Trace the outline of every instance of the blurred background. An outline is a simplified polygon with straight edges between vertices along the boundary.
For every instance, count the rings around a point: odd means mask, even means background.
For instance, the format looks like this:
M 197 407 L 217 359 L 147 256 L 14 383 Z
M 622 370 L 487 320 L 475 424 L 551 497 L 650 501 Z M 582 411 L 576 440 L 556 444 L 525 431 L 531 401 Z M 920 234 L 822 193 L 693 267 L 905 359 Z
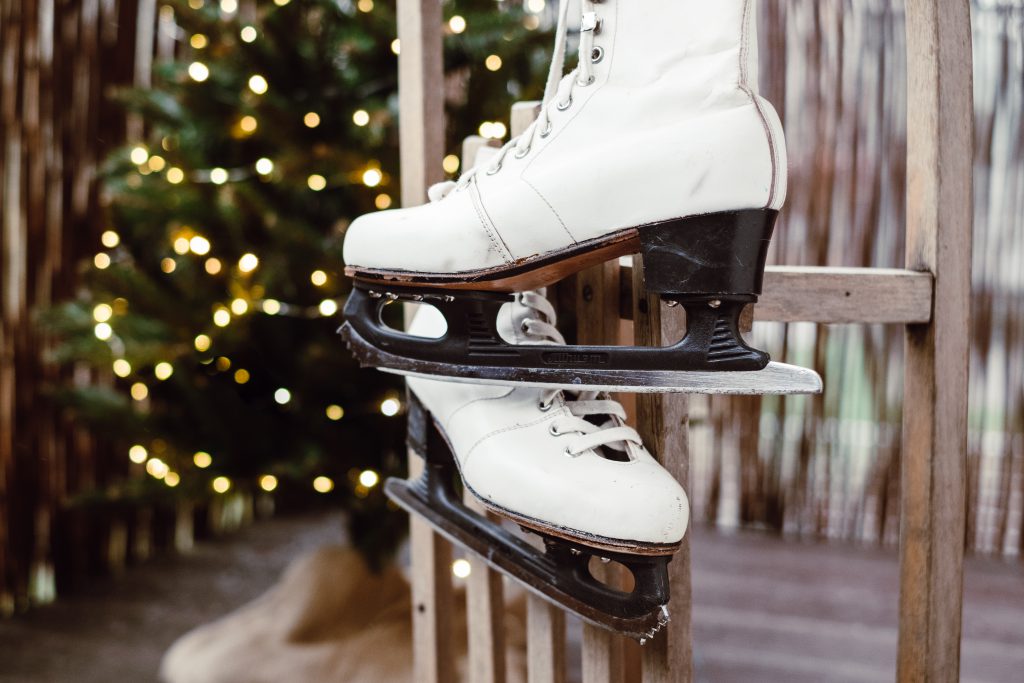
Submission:
M 144 681 L 174 638 L 266 591 L 290 561 L 325 544 L 345 545 L 354 575 L 392 572 L 408 523 L 382 494 L 383 479 L 405 474 L 404 401 L 400 380 L 356 367 L 335 333 L 348 286 L 342 274 L 341 246 L 346 226 L 356 215 L 397 205 L 399 194 L 395 2 L 386 0 L 0 0 L 2 240 L 0 247 L 0 617 L 0 679 L 10 667 L 11 680 L 110 680 L 110 661 Z M 813 566 L 850 566 L 876 559 L 856 572 L 886 586 L 898 536 L 903 329 L 895 327 L 756 324 L 754 333 L 775 358 L 816 368 L 827 381 L 822 397 L 694 399 L 691 498 L 695 531 L 695 593 L 701 594 L 701 556 L 735 567 L 748 557 L 778 558 L 780 583 Z M 902 267 L 905 182 L 905 45 L 900 0 L 771 0 L 760 3 L 761 89 L 785 121 L 790 159 L 790 197 L 771 250 L 775 263 Z M 1015 586 L 989 596 L 978 663 L 965 643 L 966 665 L 978 680 L 994 680 L 1022 665 L 1024 601 L 1024 319 L 1024 0 L 973 0 L 976 132 L 975 212 L 967 545 L 988 585 Z M 556 5 L 550 0 L 447 0 L 444 4 L 448 157 L 437 160 L 451 178 L 459 174 L 461 142 L 468 134 L 507 140 L 510 105 L 541 96 Z M 713 646 L 697 667 L 713 680 L 804 680 L 717 668 Z M 861 620 L 895 630 L 895 608 L 880 588 L 881 611 Z M 842 669 L 853 680 L 872 680 L 877 669 Z M 967 636 L 973 632 L 969 578 Z M 991 619 L 995 605 L 1016 610 Z

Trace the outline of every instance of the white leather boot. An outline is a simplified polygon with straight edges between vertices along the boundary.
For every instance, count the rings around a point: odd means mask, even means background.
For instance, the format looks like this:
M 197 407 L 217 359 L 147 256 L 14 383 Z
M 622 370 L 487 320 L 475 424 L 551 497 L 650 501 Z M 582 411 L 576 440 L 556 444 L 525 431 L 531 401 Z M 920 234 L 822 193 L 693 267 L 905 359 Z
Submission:
M 584 0 L 578 67 L 561 77 L 568 1 L 562 0 L 558 46 L 539 118 L 526 132 L 509 143 L 486 167 L 469 170 L 458 181 L 431 188 L 432 203 L 419 207 L 379 212 L 360 217 L 348 229 L 343 252 L 349 274 L 357 279 L 454 288 L 518 291 L 546 285 L 579 268 L 648 246 L 645 234 L 683 250 L 694 249 L 693 258 L 728 260 L 733 244 L 710 250 L 694 243 L 737 239 L 736 212 L 743 211 L 763 229 L 753 236 L 755 254 L 761 238 L 767 244 L 775 211 L 782 206 L 786 193 L 786 154 L 782 128 L 772 105 L 757 95 L 757 43 L 754 0 Z M 654 291 L 715 292 L 727 264 L 711 262 Z M 749 290 L 754 272 L 743 282 L 726 282 Z M 689 217 L 715 215 L 714 220 L 686 221 Z
M 683 538 L 688 518 L 687 498 L 680 484 L 648 453 L 636 431 L 625 425 L 626 414 L 620 403 L 595 393 L 572 394 L 529 387 L 501 387 L 448 382 L 410 377 L 407 384 L 420 409 L 425 410 L 451 450 L 465 485 L 485 507 L 545 535 L 567 539 L 590 547 L 627 554 L 662 555 L 674 553 Z M 525 292 L 499 316 L 500 324 L 518 344 L 559 343 L 562 338 L 552 325 L 554 313 L 549 302 L 536 292 Z M 410 334 L 435 338 L 444 332 L 444 319 L 435 308 L 421 307 L 409 329 Z

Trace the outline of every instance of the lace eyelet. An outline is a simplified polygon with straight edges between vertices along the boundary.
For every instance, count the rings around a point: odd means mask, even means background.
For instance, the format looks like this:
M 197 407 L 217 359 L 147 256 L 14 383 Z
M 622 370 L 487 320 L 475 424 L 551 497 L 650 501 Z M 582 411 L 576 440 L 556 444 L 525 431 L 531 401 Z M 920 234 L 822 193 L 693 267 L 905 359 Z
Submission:
M 568 109 L 572 106 L 573 100 L 571 94 L 568 99 L 564 102 L 556 102 L 556 108 L 560 111 L 564 111 Z
M 531 151 L 529 147 L 528 147 L 521 151 L 517 149 L 513 156 L 517 159 L 521 159 L 527 156 Z
M 532 322 L 528 319 L 524 319 L 521 323 L 520 327 L 521 331 L 525 334 L 529 334 L 529 323 Z
M 596 64 L 603 60 L 604 52 L 603 48 L 599 46 L 595 46 L 592 50 L 591 55 L 591 62 Z
M 497 164 L 499 165 L 488 168 L 486 172 L 487 175 L 494 175 L 501 171 L 503 165 Z
M 545 138 L 549 136 L 552 131 L 552 125 L 550 121 L 548 121 L 545 127 L 539 134 L 541 138 Z
M 556 424 L 553 421 L 548 430 L 551 435 L 556 437 L 561 435 L 561 432 L 558 431 Z
M 538 409 L 542 412 L 547 412 L 551 409 L 553 405 L 553 401 L 548 402 L 540 401 L 538 404 Z
M 587 87 L 591 85 L 596 81 L 595 76 L 591 75 L 586 81 L 577 80 L 576 82 L 579 87 Z M 570 101 L 571 104 L 571 98 Z
M 571 458 L 575 458 L 577 454 L 574 454 L 571 450 L 571 448 L 567 447 L 564 451 L 564 455 Z

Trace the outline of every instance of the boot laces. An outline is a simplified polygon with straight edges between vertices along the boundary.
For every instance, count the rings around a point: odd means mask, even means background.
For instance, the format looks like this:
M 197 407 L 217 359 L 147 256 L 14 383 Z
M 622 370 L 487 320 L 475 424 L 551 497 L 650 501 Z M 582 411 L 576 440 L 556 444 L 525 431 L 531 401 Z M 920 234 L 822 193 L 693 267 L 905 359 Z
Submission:
M 568 19 L 570 0 L 560 0 L 553 56 L 547 77 L 543 99 L 538 117 L 522 134 L 512 139 L 497 151 L 487 167 L 486 174 L 494 174 L 501 170 L 503 160 L 514 149 L 516 158 L 520 158 L 528 154 L 537 137 L 546 137 L 551 131 L 551 108 L 554 107 L 561 111 L 571 106 L 574 87 L 588 87 L 594 80 L 593 66 L 591 58 L 595 35 L 599 24 L 594 7 L 594 0 L 581 0 L 582 18 L 580 32 L 578 65 L 571 72 L 564 74 L 568 34 Z M 448 195 L 452 190 L 464 188 L 472 182 L 479 172 L 479 167 L 472 167 L 456 181 L 446 181 L 429 187 L 428 196 L 431 201 L 438 201 Z
M 626 414 L 622 405 L 601 391 L 570 392 L 559 389 L 550 389 L 543 392 L 540 398 L 541 410 L 547 410 L 558 401 L 566 410 L 551 422 L 550 430 L 553 435 L 576 434 L 576 438 L 567 444 L 566 455 L 576 457 L 591 450 L 609 449 L 619 455 L 616 459 L 635 460 L 643 442 L 636 430 L 626 425 Z M 565 345 L 564 336 L 556 329 L 557 318 L 552 303 L 539 291 L 526 291 L 516 295 L 518 303 L 530 309 L 533 316 L 523 320 L 523 330 L 530 339 L 527 343 L 540 344 Z

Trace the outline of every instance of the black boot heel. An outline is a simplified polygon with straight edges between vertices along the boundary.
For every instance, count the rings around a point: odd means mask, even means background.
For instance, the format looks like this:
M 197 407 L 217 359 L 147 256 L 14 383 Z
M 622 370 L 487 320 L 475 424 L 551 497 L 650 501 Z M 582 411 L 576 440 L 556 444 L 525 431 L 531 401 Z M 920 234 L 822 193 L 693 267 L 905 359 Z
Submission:
M 639 229 L 646 291 L 655 293 L 697 296 L 706 295 L 709 301 L 717 298 L 737 296 L 758 296 L 761 290 L 767 252 L 778 211 L 761 209 L 706 214 L 644 226 Z

